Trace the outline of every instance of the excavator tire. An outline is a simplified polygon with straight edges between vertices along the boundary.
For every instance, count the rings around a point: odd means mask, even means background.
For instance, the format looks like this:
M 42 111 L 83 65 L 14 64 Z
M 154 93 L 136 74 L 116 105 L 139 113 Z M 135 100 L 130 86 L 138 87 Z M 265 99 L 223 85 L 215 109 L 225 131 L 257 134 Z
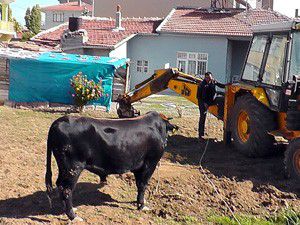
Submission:
M 276 124 L 275 115 L 265 106 L 250 94 L 246 94 L 239 97 L 234 105 L 230 120 L 231 130 L 234 145 L 238 151 L 245 155 L 249 157 L 264 157 L 272 154 L 274 145 L 274 139 L 268 132 L 276 129 Z
M 300 138 L 299 138 L 292 140 L 288 146 L 286 151 L 285 153 L 285 157 L 284 161 L 285 165 L 285 173 L 286 177 L 300 181 Z
M 290 130 L 300 130 L 300 111 L 288 111 L 287 114 L 287 118 L 286 120 L 287 124 L 287 128 Z

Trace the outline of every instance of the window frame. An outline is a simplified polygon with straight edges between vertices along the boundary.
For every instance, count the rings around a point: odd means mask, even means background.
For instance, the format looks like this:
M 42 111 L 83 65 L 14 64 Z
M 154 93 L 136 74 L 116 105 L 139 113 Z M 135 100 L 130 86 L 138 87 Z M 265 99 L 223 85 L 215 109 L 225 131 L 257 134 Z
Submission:
M 53 22 L 56 22 L 57 18 L 57 13 L 53 13 Z
M 286 75 L 287 57 L 287 51 L 289 43 L 289 37 L 288 33 L 272 33 L 269 38 L 270 39 L 268 51 L 266 54 L 266 58 L 264 63 L 263 68 L 262 74 L 260 74 L 260 81 L 263 85 L 267 85 L 275 87 L 282 87 L 282 85 L 284 82 Z M 266 67 L 268 63 L 269 58 L 271 53 L 271 47 L 273 43 L 273 38 L 277 36 L 279 36 L 286 37 L 286 41 L 285 46 L 283 52 L 283 57 L 284 61 L 281 63 L 283 63 L 282 67 L 283 65 L 282 71 L 283 73 L 280 78 L 281 80 L 280 84 L 281 85 L 268 83 L 263 81 L 264 77 L 264 76 L 267 72 L 266 71 Z M 272 50 L 276 51 L 274 53 L 275 56 L 277 52 L 278 54 L 278 49 L 280 48 L 276 48 Z
M 264 35 L 268 36 L 268 40 L 265 49 L 264 53 L 263 58 L 259 72 L 258 80 L 257 81 L 253 81 L 244 79 L 243 78 L 244 71 L 246 66 L 249 54 L 251 49 L 251 45 L 249 46 L 247 56 L 244 62 L 243 70 L 242 71 L 240 77 L 240 81 L 244 82 L 245 83 L 251 83 L 256 85 L 256 84 L 260 83 L 262 87 L 267 87 L 275 89 L 279 89 L 282 88 L 282 85 L 280 86 L 273 85 L 264 83 L 262 82 L 263 76 L 268 58 L 273 36 L 280 35 L 287 35 L 287 44 L 286 46 L 284 58 L 285 58 L 283 71 L 284 73 L 282 76 L 282 83 L 285 83 L 288 75 L 290 57 L 291 37 L 291 32 L 289 31 L 283 31 L 279 32 L 263 32 L 256 35 Z M 252 42 L 255 36 L 254 36 L 251 41 L 252 44 Z
M 176 65 L 181 71 L 180 64 L 182 62 L 184 62 L 185 65 L 184 66 L 183 72 L 191 75 L 198 76 L 204 76 L 205 74 L 208 70 L 208 64 L 209 54 L 204 52 L 195 52 L 181 51 L 177 51 L 176 54 Z M 195 69 L 195 74 L 192 74 L 188 73 L 189 63 L 190 61 L 194 61 L 196 62 Z M 201 63 L 205 63 L 205 70 L 204 74 L 199 74 L 198 72 L 199 64 Z M 181 57 L 180 58 L 180 53 L 183 56 Z M 196 57 L 189 57 L 193 55 Z
M 63 12 L 61 13 L 56 12 L 54 13 L 53 14 L 53 22 L 64 22 L 64 13 Z
M 291 39 L 290 44 L 288 48 L 288 53 L 286 54 L 289 54 L 289 61 L 286 63 L 288 64 L 286 70 L 287 71 L 286 73 L 285 82 L 289 81 L 287 80 L 292 80 L 293 78 L 292 76 L 297 74 L 292 74 L 292 58 L 294 55 L 293 56 L 295 49 L 295 34 L 300 35 L 300 31 L 296 30 L 296 31 L 290 33 L 290 37 Z
M 251 40 L 248 50 L 245 61 L 244 62 L 243 70 L 241 71 L 240 80 L 247 83 L 255 83 L 259 82 L 261 78 L 262 68 L 264 68 L 264 66 L 266 59 L 266 54 L 270 45 L 270 34 L 268 33 L 260 33 L 258 34 L 253 36 L 253 37 Z M 247 79 L 243 79 L 245 71 L 250 53 L 253 45 L 254 38 L 258 37 L 256 36 L 263 36 L 267 37 L 265 48 L 264 48 L 262 57 L 261 61 L 260 66 L 258 69 L 258 74 L 257 79 L 256 81 Z M 254 51 L 255 53 L 257 49 L 256 49 L 255 47 Z M 257 69 L 252 67 L 253 71 L 255 69 Z M 258 46 L 254 46 L 256 47 Z
M 136 66 L 136 72 L 141 73 L 148 73 L 149 71 L 149 60 L 137 60 L 136 63 L 137 61 Z

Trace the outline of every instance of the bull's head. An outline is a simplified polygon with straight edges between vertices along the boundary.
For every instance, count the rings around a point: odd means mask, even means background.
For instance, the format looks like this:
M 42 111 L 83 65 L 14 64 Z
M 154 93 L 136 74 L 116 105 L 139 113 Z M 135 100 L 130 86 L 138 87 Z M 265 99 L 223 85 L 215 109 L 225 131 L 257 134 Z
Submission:
M 119 118 L 130 118 L 135 117 L 140 115 L 140 112 L 135 109 L 134 108 L 131 104 L 130 101 L 130 97 L 128 95 L 124 94 L 125 95 L 119 95 L 116 101 L 117 102 L 119 103 L 119 106 L 117 110 L 117 115 L 118 113 Z
M 166 125 L 167 131 L 171 131 L 174 132 L 178 130 L 180 128 L 176 125 L 174 125 L 169 122 L 172 118 L 169 117 L 169 118 L 164 115 L 160 113 L 160 117 L 162 118 Z

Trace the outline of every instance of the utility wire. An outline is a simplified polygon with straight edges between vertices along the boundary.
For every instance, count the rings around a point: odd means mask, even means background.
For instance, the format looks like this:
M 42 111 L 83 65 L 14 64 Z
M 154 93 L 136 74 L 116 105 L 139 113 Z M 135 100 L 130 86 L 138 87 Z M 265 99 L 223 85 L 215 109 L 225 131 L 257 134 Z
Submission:
M 205 155 L 207 151 L 209 143 L 209 138 L 206 143 L 205 148 L 200 158 L 199 163 L 199 168 L 205 177 L 213 188 L 217 195 L 220 199 L 225 205 L 228 209 L 233 217 L 239 225 L 241 225 L 240 221 L 237 218 L 234 213 L 229 206 L 227 202 L 223 199 L 218 190 L 216 186 L 213 182 L 206 174 L 202 166 L 202 162 Z

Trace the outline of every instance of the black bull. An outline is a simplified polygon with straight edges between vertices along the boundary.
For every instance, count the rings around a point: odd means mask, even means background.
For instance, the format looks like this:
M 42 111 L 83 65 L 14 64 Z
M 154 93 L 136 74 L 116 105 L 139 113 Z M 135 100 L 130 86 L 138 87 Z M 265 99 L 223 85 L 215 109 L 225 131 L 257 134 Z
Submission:
M 101 180 L 105 180 L 106 176 L 110 174 L 121 174 L 131 170 L 134 174 L 138 191 L 137 200 L 137 205 L 139 210 L 144 209 L 144 194 L 149 181 L 158 163 L 162 156 L 167 143 L 167 131 L 179 128 L 171 124 L 164 116 L 155 112 L 151 112 L 143 116 L 129 119 L 96 119 L 84 117 L 77 117 L 65 116 L 58 119 L 53 123 L 49 130 L 47 146 L 47 163 L 46 180 L 47 194 L 51 203 L 52 184 L 51 157 L 52 152 L 57 162 L 59 173 L 56 183 L 67 215 L 72 221 L 76 216 L 72 206 L 72 194 L 81 172 L 85 169 L 100 176 Z

